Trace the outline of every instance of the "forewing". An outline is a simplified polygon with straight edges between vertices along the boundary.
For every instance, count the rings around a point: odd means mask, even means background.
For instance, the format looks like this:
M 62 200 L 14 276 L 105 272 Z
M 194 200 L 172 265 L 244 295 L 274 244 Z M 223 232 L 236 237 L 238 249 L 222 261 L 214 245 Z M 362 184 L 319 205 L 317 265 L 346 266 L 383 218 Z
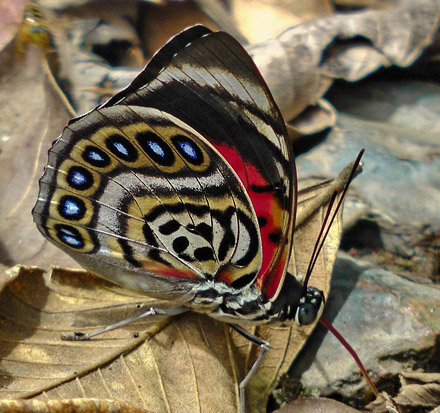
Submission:
M 130 86 L 109 100 L 104 106 L 123 105 L 135 105 L 157 108 L 175 116 L 198 131 L 218 150 L 240 179 L 252 203 L 252 207 L 260 226 L 260 237 L 254 241 L 263 252 L 262 265 L 256 276 L 252 276 L 250 271 L 237 272 L 236 268 L 225 268 L 216 278 L 238 287 L 254 282 L 270 299 L 277 293 L 284 277 L 290 249 L 289 245 L 293 228 L 295 185 L 292 169 L 293 165 L 286 138 L 287 134 L 283 119 L 266 85 L 251 59 L 238 42 L 224 32 L 213 33 L 202 26 L 196 26 L 179 34 L 163 47 Z

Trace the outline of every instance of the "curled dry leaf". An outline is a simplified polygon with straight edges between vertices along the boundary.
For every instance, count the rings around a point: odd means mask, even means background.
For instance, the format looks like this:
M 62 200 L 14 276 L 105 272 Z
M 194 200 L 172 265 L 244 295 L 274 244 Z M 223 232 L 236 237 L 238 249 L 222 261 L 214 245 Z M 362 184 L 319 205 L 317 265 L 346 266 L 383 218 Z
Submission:
M 399 405 L 412 410 L 427 408 L 432 408 L 440 406 L 440 373 L 418 373 L 420 372 L 409 373 L 403 372 L 400 376 L 400 380 L 402 386 L 397 397 L 394 398 L 396 402 Z
M 337 117 L 335 108 L 329 102 L 324 99 L 318 99 L 315 103 L 308 106 L 295 118 L 293 124 L 288 124 L 289 130 L 289 135 L 292 142 L 294 142 L 296 138 L 291 132 L 291 130 L 296 131 L 297 135 L 301 136 L 305 134 L 311 134 L 329 127 L 336 124 Z
M 44 271 L 35 268 L 16 266 L 3 276 L 10 281 L 0 294 L 0 313 L 2 317 L 0 365 L 0 399 L 25 398 L 73 399 L 78 397 L 108 399 L 155 411 L 236 411 L 238 407 L 238 385 L 259 350 L 234 334 L 231 341 L 229 327 L 199 314 L 188 313 L 173 319 L 166 317 L 156 317 L 140 321 L 87 342 L 64 342 L 60 340 L 61 332 L 76 330 L 88 332 L 136 314 L 142 307 L 166 305 L 108 283 L 83 271 L 54 269 L 49 280 L 45 280 Z M 254 332 L 270 341 L 271 349 L 248 389 L 251 411 L 263 411 L 270 393 L 281 374 L 285 373 L 313 327 L 301 329 L 297 328 L 260 327 Z M 301 191 L 298 207 L 300 214 L 309 209 L 306 220 L 295 231 L 294 256 L 289 269 L 295 275 L 304 274 L 321 224 L 325 206 L 308 208 L 320 194 L 333 192 L 334 182 Z M 323 289 L 327 296 L 332 266 L 339 241 L 341 225 L 339 212 L 334 223 L 310 283 Z
M 137 10 L 135 5 L 118 6 L 115 2 L 109 9 L 98 6 L 85 6 L 71 10 L 66 10 L 60 17 L 47 9 L 34 4 L 35 10 L 39 17 L 39 23 L 51 37 L 51 53 L 42 53 L 48 64 L 47 74 L 50 82 L 47 86 L 53 93 L 57 94 L 62 103 L 67 109 L 71 118 L 87 111 L 111 97 L 114 93 L 127 85 L 135 76 L 143 65 L 143 57 L 138 48 L 138 40 L 135 36 L 135 28 L 127 21 L 137 21 Z M 137 67 L 121 69 L 113 68 L 96 54 L 88 50 L 95 48 L 99 50 L 105 36 L 112 37 L 116 43 L 123 38 L 137 50 L 132 57 Z M 123 64 L 125 59 L 130 59 L 130 53 L 121 53 L 119 65 Z M 115 46 L 112 54 L 117 55 L 118 50 Z M 56 55 L 56 63 L 52 56 Z
M 334 115 L 322 110 L 318 103 L 335 78 L 356 81 L 382 67 L 391 65 L 406 66 L 412 63 L 431 42 L 439 24 L 440 6 L 438 0 L 419 0 L 391 9 L 344 14 L 340 14 L 291 27 L 275 38 L 250 46 L 248 50 L 265 78 L 286 120 L 293 119 L 310 106 L 309 111 L 317 111 L 316 115 L 308 114 L 310 120 L 320 119 L 319 128 L 334 125 Z M 302 118 L 297 128 L 306 132 L 313 131 L 313 124 L 305 124 Z

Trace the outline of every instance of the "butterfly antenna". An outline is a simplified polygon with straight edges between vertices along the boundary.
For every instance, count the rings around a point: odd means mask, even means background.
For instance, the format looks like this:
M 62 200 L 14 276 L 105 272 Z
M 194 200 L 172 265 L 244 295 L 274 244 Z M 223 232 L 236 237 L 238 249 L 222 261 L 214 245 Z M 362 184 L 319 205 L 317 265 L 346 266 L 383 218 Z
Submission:
M 304 286 L 304 290 L 306 290 L 308 283 L 310 277 L 313 271 L 316 261 L 317 257 L 318 257 L 328 232 L 328 229 L 325 234 L 323 238 L 322 235 L 326 227 L 326 225 L 330 215 L 330 213 L 339 190 L 340 189 L 336 188 L 333 193 L 328 206 L 324 219 L 313 250 L 308 266 L 306 273 L 305 280 L 303 284 Z M 332 227 L 329 224 L 328 228 Z M 322 239 L 322 242 L 319 241 Z
M 338 212 L 342 205 L 348 189 L 355 175 L 365 150 L 363 148 L 359 153 L 353 165 L 351 172 L 342 192 L 333 214 L 330 219 L 330 214 L 336 199 L 340 191 L 340 188 L 335 188 L 331 198 L 319 233 L 309 263 L 306 273 L 303 285 L 303 294 L 306 293 L 308 282 L 313 271 L 315 265 L 334 221 Z
M 353 358 L 358 366 L 361 372 L 367 381 L 369 385 L 376 397 L 378 397 L 379 393 L 377 389 L 366 370 L 356 352 L 337 330 L 335 328 L 331 323 L 321 316 L 319 320 L 320 323 L 335 336 L 346 349 L 350 354 Z

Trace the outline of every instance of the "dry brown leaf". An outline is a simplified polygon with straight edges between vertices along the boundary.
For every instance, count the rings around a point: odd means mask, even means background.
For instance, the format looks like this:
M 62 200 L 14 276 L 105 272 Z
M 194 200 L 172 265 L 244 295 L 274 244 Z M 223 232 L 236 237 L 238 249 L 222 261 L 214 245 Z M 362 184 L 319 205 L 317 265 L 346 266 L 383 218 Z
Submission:
M 202 24 L 213 30 L 218 30 L 218 27 L 192 2 L 169 2 L 159 7 L 152 5 L 143 5 L 144 14 L 141 24 L 142 28 L 141 39 L 149 56 L 152 56 L 154 52 L 164 45 L 166 41 L 180 31 L 189 26 L 197 24 Z
M 250 44 L 262 41 L 276 36 L 284 30 L 304 22 L 332 14 L 333 10 L 331 5 L 327 0 L 299 1 L 265 0 L 230 0 L 228 6 L 231 16 L 237 27 L 244 35 Z
M 336 125 L 337 117 L 335 108 L 330 103 L 324 99 L 318 99 L 315 104 L 307 106 L 302 113 L 297 116 L 292 124 L 287 125 L 294 130 L 298 135 L 311 134 L 316 132 Z M 289 132 L 291 142 L 294 142 L 294 140 Z
M 117 287 L 82 271 L 54 270 L 50 280 L 45 282 L 43 270 L 16 266 L 2 276 L 9 282 L 0 295 L 0 312 L 2 316 L 0 376 L 0 398 L 5 399 L 29 397 L 56 399 L 90 398 L 109 399 L 154 411 L 236 411 L 238 407 L 238 386 L 259 350 L 235 334 L 232 341 L 228 326 L 198 314 L 188 313 L 170 320 L 166 317 L 154 317 L 128 326 L 87 342 L 64 342 L 60 340 L 60 332 L 78 330 L 89 332 L 139 312 L 139 308 L 153 305 L 158 306 L 158 302 Z M 296 327 L 280 328 L 266 326 L 257 329 L 256 333 L 270 341 L 272 347 L 248 390 L 248 400 L 252 411 L 264 411 L 268 395 L 306 340 L 311 328 L 301 329 Z M 304 274 L 322 219 L 322 206 L 297 229 L 295 236 L 295 255 L 291 270 L 294 274 Z M 338 216 L 330 234 L 328 242 L 310 283 L 327 292 L 332 264 L 339 240 L 340 220 Z M 299 204 L 299 216 L 322 192 L 331 193 L 334 183 L 314 187 L 301 193 Z
M 31 210 L 35 202 L 38 191 L 37 181 L 42 174 L 43 168 L 47 160 L 47 152 L 56 136 L 65 125 L 70 115 L 56 90 L 46 51 L 32 44 L 32 38 L 22 39 L 20 34 L 24 3 L 17 2 L 14 18 L 17 22 L 14 26 L 13 35 L 10 42 L 0 51 L 0 104 L 2 109 L 0 115 L 0 162 L 2 169 L 0 176 L 0 262 L 8 267 L 16 263 L 29 264 L 38 261 L 40 266 L 55 264 L 73 266 L 77 265 L 69 256 L 60 255 L 58 249 L 43 239 L 32 221 Z
M 376 399 L 365 407 L 365 411 L 370 411 L 373 413 L 402 413 L 394 399 L 389 396 L 386 392 L 382 392 Z
M 66 124 L 70 116 L 47 81 L 47 67 L 39 49 L 31 45 L 25 54 L 19 58 L 12 53 L 4 64 L 8 67 L 0 76 L 0 162 L 2 169 L 0 176 L 0 262 L 9 266 L 19 262 L 24 264 L 39 263 L 62 264 L 75 266 L 74 262 L 66 256 L 61 256 L 56 248 L 43 239 L 34 224 L 30 213 L 38 193 L 37 179 L 41 176 L 47 159 L 47 152 L 53 140 Z M 4 49 L 2 57 L 8 55 Z
M 294 1 L 290 0 L 231 0 L 220 2 L 217 0 L 194 0 L 198 5 L 218 26 L 238 39 L 241 43 L 245 44 L 258 42 L 275 36 L 282 32 L 283 30 L 301 23 L 331 14 L 333 11 L 332 3 L 327 0 L 313 0 L 305 2 L 301 0 Z
M 394 410 L 397 413 L 401 412 L 420 411 L 426 411 L 430 408 L 434 408 L 440 406 L 440 373 L 408 372 L 402 372 L 400 376 L 401 387 L 397 396 L 391 398 L 386 393 L 382 393 L 375 401 L 366 406 L 366 410 L 376 413 L 387 413 Z
M 320 112 L 322 109 L 316 104 L 337 77 L 352 81 L 356 81 L 383 66 L 406 66 L 412 63 L 432 40 L 439 24 L 440 4 L 438 0 L 418 0 L 389 10 L 376 10 L 347 14 L 340 14 L 310 22 L 304 23 L 286 30 L 277 37 L 251 46 L 248 49 L 268 84 L 286 120 L 292 120 L 312 104 L 312 110 Z M 321 130 L 325 124 L 321 121 L 314 130 L 312 124 L 306 124 L 302 118 L 298 129 L 305 132 Z M 312 121 L 317 117 L 321 119 L 326 118 L 331 122 L 333 118 L 327 114 L 313 116 L 309 115 Z
M 402 386 L 397 397 L 394 398 L 397 403 L 407 409 L 411 409 L 432 408 L 440 406 L 440 373 L 420 373 L 416 372 L 412 373 L 404 373 L 406 372 L 400 374 L 400 380 Z
M 0 16 L 1 20 L 0 31 L 0 53 L 5 53 L 5 50 L 11 47 L 20 28 L 23 13 L 23 9 L 25 2 L 24 0 L 19 0 L 12 2 L 0 2 Z M 5 69 L 3 66 L 4 62 L 0 55 L 1 71 L 2 73 Z M 14 52 L 13 50 L 9 50 L 9 52 Z
M 2 315 L 0 379 L 0 399 L 35 397 L 43 400 L 50 399 L 95 398 L 115 400 L 154 411 L 182 411 L 191 412 L 200 410 L 236 411 L 237 396 L 232 378 L 237 376 L 225 325 L 196 314 L 188 314 L 173 321 L 165 317 L 151 318 L 87 342 L 64 342 L 60 340 L 60 332 L 75 329 L 90 330 L 139 312 L 140 305 L 157 305 L 157 300 L 153 301 L 114 286 L 84 272 L 54 271 L 51 283 L 45 284 L 42 270 L 16 266 L 9 271 L 16 277 L 3 291 L 0 298 L 0 311 Z

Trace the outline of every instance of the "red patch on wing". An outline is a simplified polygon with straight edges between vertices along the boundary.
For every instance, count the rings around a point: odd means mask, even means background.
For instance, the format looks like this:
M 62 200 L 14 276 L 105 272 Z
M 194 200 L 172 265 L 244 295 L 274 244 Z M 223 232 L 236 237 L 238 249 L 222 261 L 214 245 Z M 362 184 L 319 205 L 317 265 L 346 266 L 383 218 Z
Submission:
M 262 243 L 262 265 L 255 281 L 257 288 L 262 291 L 268 278 L 271 274 L 272 264 L 278 251 L 279 241 L 282 237 L 285 214 L 275 195 L 275 191 L 267 192 L 257 192 L 251 189 L 254 187 L 267 188 L 270 184 L 263 177 L 254 165 L 249 162 L 245 162 L 236 150 L 232 148 L 223 146 L 215 146 L 232 167 L 244 185 L 250 198 L 255 211 L 256 215 L 260 222 L 260 231 Z M 274 270 L 275 271 L 270 278 L 270 285 L 267 286 L 265 293 L 268 298 L 272 298 L 274 294 L 278 291 L 278 287 L 284 278 L 285 257 L 285 253 L 280 256 L 282 258 Z

